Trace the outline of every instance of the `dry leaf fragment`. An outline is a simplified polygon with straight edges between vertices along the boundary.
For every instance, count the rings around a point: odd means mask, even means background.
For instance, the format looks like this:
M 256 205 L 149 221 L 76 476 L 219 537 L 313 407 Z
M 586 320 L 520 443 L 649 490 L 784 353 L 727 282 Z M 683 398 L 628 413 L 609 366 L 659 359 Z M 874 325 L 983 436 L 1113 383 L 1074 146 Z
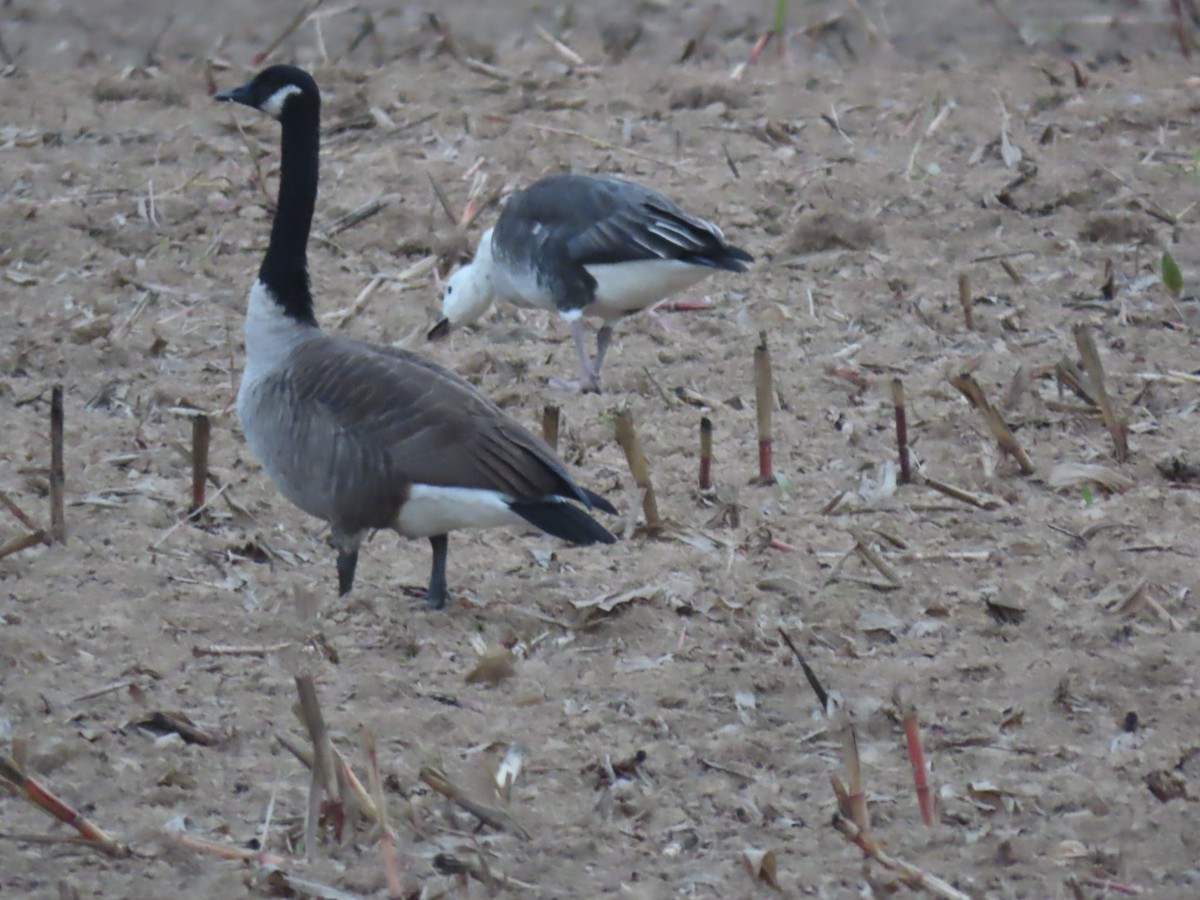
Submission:
M 742 858 L 743 866 L 755 881 L 761 882 L 774 890 L 781 890 L 777 876 L 777 863 L 774 851 L 765 851 L 752 847 L 747 847 L 743 852 Z
M 1003 731 L 1009 728 L 1022 726 L 1025 713 L 1023 708 L 1018 706 L 1007 708 L 1001 713 L 1003 717 L 998 728 Z
M 803 586 L 797 579 L 787 576 L 768 576 L 758 582 L 756 586 L 759 590 L 775 592 L 794 597 L 800 597 L 805 596 L 805 590 Z
M 753 692 L 749 691 L 737 691 L 734 696 L 734 701 L 740 718 L 743 724 L 750 725 L 757 709 L 756 698 Z
M 1159 801 L 1166 803 L 1174 799 L 1188 799 L 1187 781 L 1179 772 L 1168 770 L 1157 770 L 1145 775 L 1145 781 L 1148 788 Z
M 501 645 L 492 645 L 481 655 L 478 663 L 466 676 L 465 681 L 469 684 L 483 683 L 494 687 L 513 675 L 515 671 L 514 665 L 515 657 L 511 650 Z
M 219 741 L 218 736 L 197 726 L 187 715 L 181 712 L 155 711 L 148 718 L 135 723 L 140 727 L 161 735 L 177 734 L 187 743 L 205 746 L 215 746 Z
M 4 276 L 8 281 L 21 286 L 30 286 L 38 284 L 40 280 L 37 276 L 21 271 L 10 268 L 4 271 Z
M 605 612 L 610 612 L 618 606 L 638 600 L 650 600 L 664 589 L 664 584 L 649 583 L 627 591 L 615 594 L 607 593 L 601 594 L 587 600 L 581 599 L 571 600 L 572 605 L 579 609 L 595 608 Z
M 1005 599 L 985 597 L 985 605 L 989 616 L 999 624 L 1012 625 L 1018 625 L 1024 620 L 1026 613 L 1025 609 Z
M 623 760 L 611 761 L 607 756 L 601 761 L 590 763 L 582 768 L 581 774 L 593 774 L 597 777 L 596 790 L 610 786 L 617 780 L 633 780 L 639 777 L 639 771 L 642 765 L 647 761 L 648 755 L 645 750 L 639 750 L 631 756 Z
M 1098 464 L 1072 463 L 1058 463 L 1049 474 L 1048 483 L 1054 489 L 1072 488 L 1087 484 L 1094 484 L 1112 493 L 1122 493 L 1135 486 L 1134 480 L 1117 471 Z
M 517 742 L 513 742 L 508 747 L 495 772 L 495 782 L 499 796 L 507 803 L 511 798 L 511 790 L 522 770 L 525 756 L 525 747 Z
M 968 783 L 968 794 L 977 808 L 986 812 L 1003 811 L 1011 813 L 1018 807 L 1016 801 L 1012 794 L 987 781 L 974 781 Z
M 1089 850 L 1082 842 L 1075 840 L 1064 840 L 1054 847 L 1051 855 L 1054 860 L 1061 863 L 1067 863 L 1075 860 L 1088 858 L 1090 854 Z
M 898 635 L 904 633 L 906 629 L 902 620 L 892 614 L 879 610 L 868 610 L 861 615 L 856 623 L 860 631 L 867 635 L 893 643 L 898 640 Z

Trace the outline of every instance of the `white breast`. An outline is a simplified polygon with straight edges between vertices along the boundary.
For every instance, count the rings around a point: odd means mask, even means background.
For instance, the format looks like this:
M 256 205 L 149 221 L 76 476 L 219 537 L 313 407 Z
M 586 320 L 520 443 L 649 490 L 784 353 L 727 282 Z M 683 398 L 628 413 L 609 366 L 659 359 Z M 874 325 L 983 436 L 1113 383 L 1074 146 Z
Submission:
M 238 416 L 247 442 L 264 469 L 285 497 L 305 512 L 327 520 L 332 512 L 331 482 L 326 471 L 318 471 L 322 463 L 314 458 L 296 459 L 294 437 L 298 416 L 304 413 L 282 404 L 280 391 L 272 389 L 272 381 L 286 370 L 288 356 L 302 343 L 320 334 L 316 329 L 300 324 L 285 314 L 264 284 L 256 280 L 250 291 L 245 326 L 246 360 L 237 397 Z
M 249 292 L 244 330 L 245 340 L 246 360 L 242 378 L 242 389 L 254 384 L 279 367 L 296 346 L 313 335 L 315 331 L 309 326 L 301 325 L 291 318 L 275 300 L 269 289 L 257 278 Z

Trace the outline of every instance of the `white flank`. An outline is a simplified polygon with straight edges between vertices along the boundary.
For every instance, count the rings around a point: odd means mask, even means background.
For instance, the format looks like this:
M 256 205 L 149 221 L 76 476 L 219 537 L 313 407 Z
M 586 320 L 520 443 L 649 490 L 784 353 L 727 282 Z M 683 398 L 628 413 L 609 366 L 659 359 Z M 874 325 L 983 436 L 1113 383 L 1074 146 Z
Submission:
M 414 483 L 394 525 L 395 531 L 409 538 L 434 536 L 465 528 L 483 528 L 519 524 L 525 521 L 508 507 L 508 496 L 496 491 L 456 487 L 443 487 Z
M 587 266 L 587 271 L 597 280 L 596 301 L 584 310 L 585 314 L 611 321 L 625 314 L 643 309 L 672 294 L 690 287 L 715 272 L 713 268 L 675 260 L 644 260 L 638 261 Z
M 287 98 L 294 95 L 303 93 L 299 86 L 292 84 L 287 84 L 274 92 L 260 107 L 263 112 L 276 119 L 280 118 Z

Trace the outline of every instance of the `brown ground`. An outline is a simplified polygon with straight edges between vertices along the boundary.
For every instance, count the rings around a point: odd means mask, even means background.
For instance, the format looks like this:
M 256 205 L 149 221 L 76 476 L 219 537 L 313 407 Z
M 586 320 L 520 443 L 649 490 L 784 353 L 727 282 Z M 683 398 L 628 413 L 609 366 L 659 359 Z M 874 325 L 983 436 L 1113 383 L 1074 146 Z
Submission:
M 381 43 L 317 69 L 328 111 L 318 229 L 380 195 L 384 210 L 311 250 L 318 302 L 328 328 L 418 348 L 470 375 L 520 420 L 535 425 L 546 401 L 565 403 L 564 452 L 578 478 L 629 510 L 638 500 L 612 432 L 612 408 L 628 401 L 640 423 L 662 510 L 690 539 L 581 550 L 507 531 L 460 535 L 451 542 L 452 611 L 428 614 L 401 587 L 425 583 L 429 548 L 381 534 L 367 547 L 351 602 L 336 600 L 333 558 L 317 525 L 283 501 L 253 461 L 226 407 L 241 363 L 241 311 L 268 223 L 238 122 L 275 159 L 277 125 L 205 98 L 202 59 L 213 54 L 236 63 L 218 82 L 240 84 L 249 58 L 290 18 L 294 3 L 193 3 L 178 12 L 156 48 L 157 71 L 134 70 L 169 18 L 157 0 L 89 0 L 86 22 L 71 4 L 6 3 L 0 34 L 17 67 L 0 80 L 3 240 L 0 244 L 0 488 L 45 524 L 50 384 L 65 384 L 69 542 L 0 560 L 0 733 L 50 785 L 139 852 L 115 864 L 69 845 L 0 841 L 0 894 L 125 897 L 265 896 L 239 864 L 169 847 L 162 827 L 184 816 L 190 834 L 245 847 L 276 790 L 271 849 L 281 852 L 303 818 L 308 777 L 272 736 L 292 723 L 293 671 L 313 669 L 335 738 L 361 773 L 360 726 L 376 734 L 395 818 L 412 790 L 428 831 L 399 826 L 410 876 L 433 897 L 447 884 L 432 868 L 434 854 L 488 852 L 491 865 L 527 883 L 523 896 L 735 897 L 762 894 L 740 863 L 746 847 L 775 850 L 783 892 L 823 897 L 878 896 L 883 873 L 829 827 L 841 748 L 776 630 L 784 626 L 856 721 L 876 834 L 892 852 L 980 897 L 1098 897 L 1107 878 L 1168 898 L 1200 894 L 1200 822 L 1192 799 L 1157 799 L 1146 779 L 1200 796 L 1197 575 L 1199 493 L 1165 479 L 1155 464 L 1191 451 L 1197 435 L 1197 381 L 1161 375 L 1197 371 L 1194 302 L 1171 303 L 1156 273 L 1168 247 L 1188 278 L 1198 271 L 1196 90 L 1158 4 L 1122 5 L 1123 25 L 1104 25 L 1116 4 L 1007 2 L 1028 46 L 984 4 L 954 0 L 866 9 L 894 37 L 894 53 L 872 48 L 848 3 L 807 4 L 793 13 L 800 27 L 845 15 L 823 38 L 794 37 L 791 67 L 768 58 L 731 83 L 770 4 L 726 3 L 695 61 L 674 63 L 709 7 L 628 0 L 591 6 L 568 25 L 522 1 L 444 7 L 462 45 L 518 77 L 504 85 L 437 56 L 419 10 L 379 16 Z M 430 177 L 462 208 L 475 164 L 492 191 L 564 165 L 637 177 L 678 197 L 760 258 L 751 276 L 708 281 L 715 309 L 626 322 L 607 367 L 609 394 L 569 399 L 546 388 L 547 377 L 573 373 L 574 352 L 559 322 L 509 313 L 431 349 L 421 339 L 437 295 L 429 277 L 390 277 L 453 243 Z M 470 787 L 481 781 L 491 741 L 528 747 L 510 807 L 531 841 L 451 822 L 416 773 L 434 763 Z M 1089 324 L 1130 427 L 1131 462 L 1116 464 L 1104 425 L 1057 391 L 1047 369 L 1076 353 L 1071 327 Z M 1000 499 L 992 512 L 888 481 L 895 453 L 889 381 L 899 374 L 908 390 L 914 450 L 932 476 Z M 775 359 L 777 461 L 787 487 L 756 487 L 751 350 L 765 327 Z M 202 527 L 178 526 L 188 498 L 188 404 L 214 414 L 212 470 L 228 488 Z M 358 895 L 385 895 L 377 847 L 364 829 L 354 845 L 322 848 L 294 871 Z M 943 824 L 921 828 L 892 696 L 897 685 L 920 707 Z M 946 378 L 969 367 L 1027 446 L 1038 472 L 1022 478 Z M 697 408 L 675 399 L 679 387 L 711 400 L 722 503 L 737 503 L 738 524 L 695 495 Z M 515 676 L 496 687 L 464 683 L 477 658 L 471 641 L 519 637 Z M 135 727 L 156 710 L 177 710 L 226 737 L 217 748 L 189 746 Z M 340 655 L 196 656 L 196 647 L 286 643 L 317 630 Z M 856 556 L 830 577 L 857 530 L 891 563 L 900 584 L 890 591 Z M 623 63 L 604 62 L 602 26 L 629 21 L 635 9 L 645 30 Z M 645 750 L 642 778 L 602 790 L 587 766 Z M 14 797 L 0 806 L 3 833 L 66 832 Z M 573 73 L 530 31 L 535 21 L 559 32 L 600 71 Z M 1120 473 L 1123 493 L 1058 480 L 1079 462 Z M 328 52 L 339 56 L 361 21 L 351 12 L 326 20 Z M 304 27 L 279 54 L 314 63 L 314 29 Z M 970 275 L 977 330 L 965 331 L 955 285 Z M 1144 579 L 1149 598 L 1126 618 L 1108 609 Z M 627 591 L 637 598 L 604 615 L 572 605 Z M 298 625 L 293 593 L 320 598 L 321 622 Z M 339 315 L 377 274 L 386 280 L 342 326 Z M 985 601 L 1024 609 L 1020 622 L 996 622 Z M 1116 299 L 1100 296 L 1106 260 L 1115 267 Z M 0 544 L 23 532 L 0 513 Z

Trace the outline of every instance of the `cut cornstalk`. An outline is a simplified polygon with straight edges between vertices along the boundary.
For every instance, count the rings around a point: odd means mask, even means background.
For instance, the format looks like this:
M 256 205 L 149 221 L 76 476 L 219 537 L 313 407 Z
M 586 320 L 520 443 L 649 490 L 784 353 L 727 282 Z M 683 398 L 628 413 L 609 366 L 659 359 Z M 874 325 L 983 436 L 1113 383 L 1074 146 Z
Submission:
M 1096 394 L 1095 401 L 1100 410 L 1114 443 L 1114 456 L 1118 462 L 1128 461 L 1129 455 L 1125 423 L 1117 414 L 1106 388 L 1103 367 L 1088 325 L 1080 323 L 1074 327 L 1073 332 L 1084 368 Z
M 50 534 L 55 542 L 62 543 L 66 541 L 65 509 L 64 433 L 63 389 L 62 385 L 55 385 L 52 390 L 51 415 L 50 512 L 51 517 Z
M 629 468 L 636 484 L 643 492 L 643 509 L 646 531 L 651 534 L 657 533 L 662 527 L 655 494 L 650 476 L 648 464 L 635 428 L 631 412 L 625 408 L 618 411 L 615 416 L 616 438 L 626 457 Z
M 707 417 L 702 417 L 700 425 L 700 451 L 698 484 L 700 492 L 709 492 L 712 488 L 712 455 L 713 425 L 711 419 Z
M 902 722 L 910 764 L 912 769 L 915 788 L 922 820 L 927 827 L 935 824 L 934 812 L 929 784 L 927 767 L 921 741 L 919 720 L 915 703 L 903 699 L 901 692 L 897 690 L 896 700 L 901 709 Z
M 14 759 L 6 755 L 0 755 L 0 780 L 8 784 L 18 794 L 35 806 L 77 831 L 88 844 L 108 856 L 115 858 L 130 856 L 129 850 L 89 820 L 81 813 L 59 798 L 32 776 L 26 775 Z
M 967 330 L 971 331 L 975 330 L 975 326 L 973 314 L 973 303 L 969 276 L 965 273 L 958 275 L 958 289 L 959 301 L 963 311 L 965 326 Z
M 759 457 L 759 468 L 758 483 L 765 485 L 776 484 L 776 479 L 773 471 L 772 416 L 774 399 L 773 378 L 770 354 L 767 342 L 766 331 L 760 331 L 760 341 L 754 353 L 755 392 Z
M 192 417 L 192 494 L 190 514 L 194 516 L 206 503 L 205 495 L 208 478 L 209 451 L 211 432 L 211 424 L 208 416 L 201 414 Z
M 952 377 L 951 382 L 981 414 L 1003 451 L 1014 457 L 1022 475 L 1034 474 L 1035 468 L 1030 458 L 1017 440 L 1011 429 L 988 400 L 982 388 L 970 373 L 964 372 Z
M 550 447 L 557 452 L 558 447 L 561 412 L 559 406 L 552 404 L 546 404 L 543 408 L 542 422 L 543 438 Z
M 901 378 L 897 377 L 892 380 L 891 390 L 895 414 L 896 434 L 900 473 L 900 484 L 911 484 L 912 477 L 908 441 L 908 435 L 905 398 L 903 383 Z

